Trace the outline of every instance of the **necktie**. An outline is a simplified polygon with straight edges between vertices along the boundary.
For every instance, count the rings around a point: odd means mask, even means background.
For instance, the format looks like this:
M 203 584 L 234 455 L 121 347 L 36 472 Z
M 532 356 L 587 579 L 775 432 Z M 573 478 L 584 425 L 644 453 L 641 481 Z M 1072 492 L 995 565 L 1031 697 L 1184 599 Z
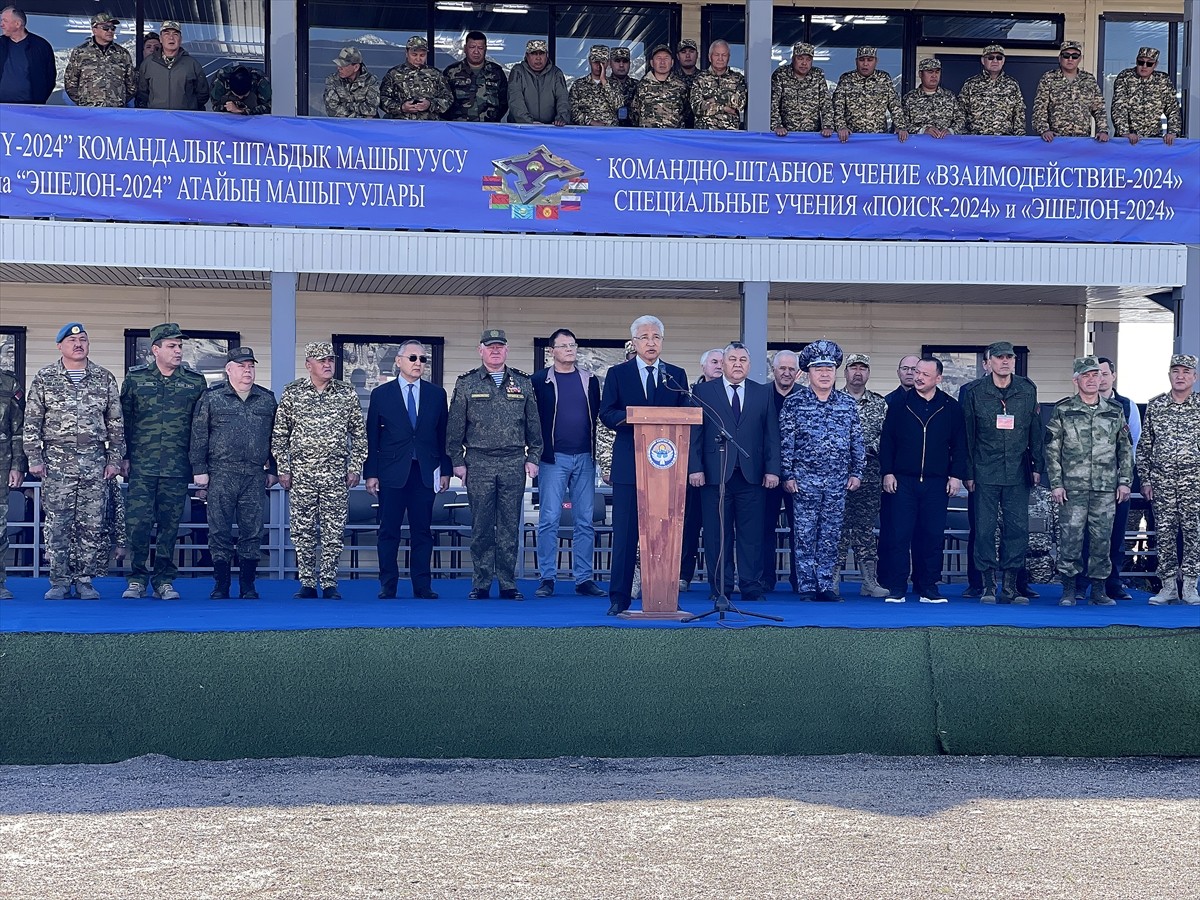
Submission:
M 656 400 L 656 388 L 655 371 L 653 366 L 646 366 L 646 392 L 647 400 L 650 405 L 654 405 Z
M 414 385 L 410 383 L 407 387 L 408 394 L 407 399 L 407 410 L 410 421 L 415 430 L 417 422 L 417 409 L 414 391 Z
M 733 391 L 732 406 L 735 421 L 740 422 L 742 407 L 741 408 L 740 396 L 738 392 L 740 385 L 730 385 Z

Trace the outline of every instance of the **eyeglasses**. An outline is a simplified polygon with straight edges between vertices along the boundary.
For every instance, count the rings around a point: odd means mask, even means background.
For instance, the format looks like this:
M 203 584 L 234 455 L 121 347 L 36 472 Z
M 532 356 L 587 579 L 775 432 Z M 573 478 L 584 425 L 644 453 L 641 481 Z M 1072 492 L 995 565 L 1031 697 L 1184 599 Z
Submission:
M 116 26 L 110 24 L 108 25 L 98 25 L 93 26 L 103 31 L 111 32 L 115 32 Z
M 985 60 L 990 61 L 1003 61 L 1005 58 L 1005 56 L 998 54 L 992 54 L 984 57 Z
M 1059 55 L 1061 59 L 1077 60 L 1081 58 L 1081 53 L 1063 53 Z
M 577 343 L 568 343 L 564 344 L 558 344 L 553 346 L 553 349 L 570 350 L 578 349 L 576 348 L 578 347 Z
M 1153 67 L 1156 65 L 1156 61 L 1147 59 L 1138 59 L 1136 62 L 1137 66 L 1142 67 Z
M 649 335 L 636 336 L 632 339 L 639 342 L 646 342 L 648 341 L 659 342 L 663 339 L 662 335 L 654 334 Z
M 428 362 L 428 357 L 424 355 L 409 354 L 406 358 L 409 362 L 418 362 L 424 363 Z

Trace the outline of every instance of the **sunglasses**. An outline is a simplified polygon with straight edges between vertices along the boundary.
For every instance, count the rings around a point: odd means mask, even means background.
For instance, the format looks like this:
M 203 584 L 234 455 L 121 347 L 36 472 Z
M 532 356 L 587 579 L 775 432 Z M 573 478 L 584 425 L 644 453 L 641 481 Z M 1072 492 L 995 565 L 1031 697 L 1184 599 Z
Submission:
M 418 362 L 424 363 L 428 362 L 428 357 L 424 355 L 409 354 L 406 358 L 409 362 Z
M 1067 59 L 1076 60 L 1081 58 L 1081 53 L 1063 53 L 1059 55 L 1063 59 Z
M 1156 65 L 1156 61 L 1151 60 L 1147 59 L 1138 59 L 1136 62 L 1139 67 L 1152 67 Z
M 103 31 L 111 32 L 115 32 L 116 26 L 110 24 L 108 25 L 98 25 L 93 26 Z
M 1002 61 L 1006 58 L 1002 55 L 998 54 L 992 54 L 984 57 L 985 60 L 992 61 Z

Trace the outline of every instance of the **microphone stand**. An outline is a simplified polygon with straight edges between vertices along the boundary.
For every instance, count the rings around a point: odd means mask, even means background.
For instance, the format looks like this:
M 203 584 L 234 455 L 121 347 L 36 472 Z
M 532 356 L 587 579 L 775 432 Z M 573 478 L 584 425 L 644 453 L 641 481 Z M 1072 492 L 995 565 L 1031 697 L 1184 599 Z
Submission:
M 726 594 L 724 559 L 726 530 L 725 505 L 726 483 L 724 476 L 727 460 L 728 448 L 731 444 L 743 457 L 749 458 L 749 453 L 736 442 L 724 426 L 721 418 L 715 409 L 686 386 L 682 389 L 670 387 L 667 382 L 672 380 L 664 368 L 664 386 L 686 395 L 705 410 L 716 424 L 718 429 L 717 443 L 720 456 L 722 478 L 718 482 L 719 551 L 714 567 L 717 573 L 717 591 L 714 597 L 713 609 L 682 620 L 682 623 L 691 623 L 715 614 L 722 622 L 728 613 L 780 622 L 785 620 L 781 617 L 742 610 L 733 605 Z

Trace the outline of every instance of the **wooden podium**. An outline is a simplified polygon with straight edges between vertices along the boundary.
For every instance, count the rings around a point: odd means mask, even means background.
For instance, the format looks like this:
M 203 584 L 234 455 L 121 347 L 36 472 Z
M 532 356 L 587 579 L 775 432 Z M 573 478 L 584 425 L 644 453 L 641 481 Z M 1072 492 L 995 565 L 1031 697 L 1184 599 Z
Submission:
M 621 616 L 627 618 L 683 620 L 692 614 L 678 609 L 678 587 L 682 547 L 682 533 L 686 497 L 691 426 L 701 424 L 703 413 L 699 407 L 627 407 L 627 422 L 633 426 L 638 506 L 642 609 L 623 612 Z

